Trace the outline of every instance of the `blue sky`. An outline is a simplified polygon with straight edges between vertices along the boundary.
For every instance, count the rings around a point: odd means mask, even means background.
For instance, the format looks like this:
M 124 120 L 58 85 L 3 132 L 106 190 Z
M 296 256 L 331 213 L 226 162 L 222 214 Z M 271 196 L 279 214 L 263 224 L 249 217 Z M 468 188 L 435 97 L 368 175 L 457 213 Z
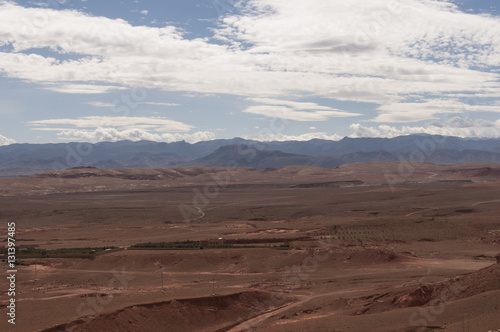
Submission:
M 465 137 L 500 137 L 500 14 L 495 1 L 377 0 L 370 1 L 302 0 L 129 0 L 125 1 L 69 0 L 0 1 L 0 144 L 81 141 L 151 140 L 168 142 L 182 140 L 193 142 L 210 139 L 240 137 L 262 140 L 306 140 L 317 138 L 338 140 L 344 137 L 391 137 L 416 133 L 438 134 Z

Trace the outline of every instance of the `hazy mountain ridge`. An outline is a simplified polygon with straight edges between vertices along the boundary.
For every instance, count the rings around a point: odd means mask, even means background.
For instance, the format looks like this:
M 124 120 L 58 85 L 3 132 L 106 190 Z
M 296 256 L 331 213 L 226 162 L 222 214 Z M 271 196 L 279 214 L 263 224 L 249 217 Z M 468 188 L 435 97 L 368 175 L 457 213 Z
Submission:
M 38 172 L 70 168 L 83 165 L 105 168 L 140 167 L 145 168 L 191 166 L 204 166 L 208 167 L 234 165 L 264 169 L 269 167 L 276 168 L 292 165 L 304 165 L 333 168 L 346 163 L 408 160 L 423 161 L 441 164 L 454 164 L 468 162 L 500 162 L 500 139 L 491 139 L 473 140 L 450 137 L 423 135 L 399 136 L 391 139 L 381 138 L 345 138 L 339 141 L 332 141 L 315 139 L 307 141 L 261 142 L 239 138 L 204 141 L 192 144 L 183 141 L 171 143 L 144 141 L 135 142 L 129 141 L 90 143 L 26 144 L 14 144 L 0 147 L 0 176 L 30 175 Z

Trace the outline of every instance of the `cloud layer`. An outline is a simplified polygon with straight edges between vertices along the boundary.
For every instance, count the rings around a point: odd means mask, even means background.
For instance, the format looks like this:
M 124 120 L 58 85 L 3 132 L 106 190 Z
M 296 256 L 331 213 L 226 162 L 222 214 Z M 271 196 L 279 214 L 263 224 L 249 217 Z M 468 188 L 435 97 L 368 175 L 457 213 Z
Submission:
M 43 8 L 26 8 L 12 2 L 0 0 L 0 74 L 38 84 L 43 88 L 60 93 L 98 95 L 136 87 L 199 94 L 222 94 L 237 95 L 252 101 L 254 105 L 238 110 L 248 114 L 306 122 L 326 121 L 339 117 L 354 117 L 362 115 L 353 105 L 371 103 L 370 119 L 376 126 L 352 124 L 353 136 L 373 135 L 382 137 L 413 132 L 448 133 L 464 137 L 499 135 L 496 122 L 489 124 L 479 119 L 464 127 L 456 127 L 448 121 L 434 122 L 426 127 L 409 125 L 421 121 L 437 121 L 445 117 L 483 112 L 500 113 L 500 18 L 461 12 L 452 2 L 433 0 L 352 0 L 348 1 L 302 0 L 257 0 L 235 1 L 235 10 L 225 12 L 218 20 L 211 37 L 193 39 L 172 24 L 161 27 L 135 26 L 123 20 L 92 16 L 78 11 Z M 145 139 L 160 140 L 183 139 L 194 140 L 213 136 L 208 132 L 191 133 L 193 126 L 172 120 L 156 118 L 85 117 L 81 118 L 34 121 L 29 124 L 40 130 L 58 131 L 61 137 L 114 140 L 119 139 Z M 343 109 L 300 101 L 320 99 L 336 102 L 356 102 Z M 287 136 L 300 139 L 307 137 L 338 137 L 327 132 Z M 181 106 L 174 103 L 144 102 L 151 106 Z M 109 103 L 89 102 L 94 107 L 113 107 Z M 393 127 L 394 123 L 404 124 L 401 128 Z
M 432 0 L 371 0 L 332 1 L 316 0 L 248 0 L 243 11 L 222 17 L 213 35 L 224 44 L 213 42 L 209 39 L 186 39 L 181 31 L 172 25 L 159 28 L 131 25 L 123 20 L 94 17 L 76 11 L 41 8 L 27 8 L 5 1 L 0 1 L 0 44 L 11 46 L 13 51 L 0 53 L 0 70 L 9 76 L 46 84 L 47 88 L 61 92 L 82 93 L 105 92 L 120 86 L 139 86 L 159 88 L 164 90 L 261 96 L 285 96 L 291 93 L 310 94 L 333 99 L 372 102 L 383 104 L 405 101 L 408 94 L 427 99 L 426 93 L 436 96 L 445 93 L 468 91 L 499 97 L 498 73 L 489 70 L 500 63 L 500 19 L 460 12 L 452 3 Z M 40 55 L 40 49 L 48 49 L 55 53 L 80 55 L 79 59 L 62 61 L 54 57 Z M 81 82 L 93 82 L 94 88 L 85 87 Z

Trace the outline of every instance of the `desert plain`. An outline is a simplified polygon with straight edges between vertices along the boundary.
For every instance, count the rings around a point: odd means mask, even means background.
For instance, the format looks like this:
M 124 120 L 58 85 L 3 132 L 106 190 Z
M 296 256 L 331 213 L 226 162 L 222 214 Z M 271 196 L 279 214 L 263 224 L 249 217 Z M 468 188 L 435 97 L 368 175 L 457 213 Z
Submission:
M 335 169 L 298 166 L 262 170 L 233 167 L 204 168 L 110 169 L 80 168 L 36 174 L 30 177 L 0 180 L 0 227 L 7 230 L 7 223 L 16 222 L 17 271 L 16 290 L 16 326 L 7 323 L 7 278 L 1 278 L 0 331 L 284 331 L 495 331 L 500 329 L 500 266 L 495 257 L 500 251 L 500 164 L 435 165 L 428 163 L 363 163 L 339 166 Z M 0 239 L 5 246 L 7 238 L 3 230 Z M 8 271 L 7 262 L 2 259 L 2 270 Z

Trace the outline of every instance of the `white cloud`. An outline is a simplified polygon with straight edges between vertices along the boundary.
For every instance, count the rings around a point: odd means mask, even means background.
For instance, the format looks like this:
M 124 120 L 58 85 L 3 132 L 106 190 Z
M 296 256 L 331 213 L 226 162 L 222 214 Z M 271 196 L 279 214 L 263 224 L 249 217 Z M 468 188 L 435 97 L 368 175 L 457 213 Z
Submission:
M 422 127 L 403 126 L 399 128 L 387 125 L 380 125 L 376 127 L 366 127 L 359 124 L 353 124 L 349 127 L 354 133 L 349 137 L 379 137 L 390 138 L 405 135 L 426 133 L 424 134 L 450 136 L 469 138 L 479 137 L 482 138 L 496 138 L 500 137 L 500 119 L 495 122 L 481 119 L 474 119 L 454 117 L 446 121 L 433 121 Z
M 198 132 L 182 134 L 178 133 L 170 133 L 162 134 L 162 138 L 167 142 L 172 142 L 179 141 L 183 140 L 191 143 L 195 143 L 200 141 L 204 141 L 211 140 L 215 139 L 216 137 L 215 133 L 207 131 L 203 131 L 205 132 Z
M 314 139 L 332 140 L 337 141 L 342 139 L 343 137 L 339 135 L 335 134 L 329 134 L 322 132 L 317 132 L 307 133 L 299 135 L 288 135 L 281 133 L 267 133 L 261 132 L 263 133 L 257 133 L 250 135 L 245 136 L 242 138 L 249 139 L 259 141 L 308 141 Z
M 117 106 L 113 103 L 110 103 L 95 101 L 91 102 L 87 102 L 86 104 L 96 107 L 105 107 L 107 108 L 113 107 Z
M 0 135 L 0 146 L 8 145 L 16 143 L 16 141 L 12 139 L 9 139 L 2 135 Z
M 62 138 L 60 139 L 71 140 L 100 141 L 115 141 L 126 140 L 137 141 L 144 140 L 162 142 L 171 142 L 183 140 L 192 143 L 204 140 L 210 140 L 215 138 L 215 134 L 208 132 L 198 132 L 181 134 L 179 133 L 169 133 L 159 134 L 151 133 L 146 130 L 139 128 L 120 130 L 113 128 L 100 127 L 93 130 L 69 129 L 56 134 Z
M 226 29 L 219 33 L 221 37 L 241 40 L 256 46 L 256 51 L 265 51 L 306 52 L 316 58 L 323 59 L 317 53 L 340 54 L 346 59 L 351 55 L 363 56 L 367 54 L 377 56 L 376 61 L 380 61 L 380 56 L 385 54 L 416 58 L 424 60 L 435 58 L 445 61 L 467 65 L 479 62 L 497 63 L 498 56 L 494 50 L 499 41 L 498 34 L 486 27 L 499 25 L 499 18 L 461 13 L 452 2 L 429 0 L 411 0 L 397 1 L 373 0 L 368 2 L 364 0 L 336 1 L 311 0 L 306 2 L 299 0 L 250 0 L 245 13 L 229 16 L 224 19 Z M 464 56 L 463 50 L 469 49 L 467 53 L 470 57 Z M 485 48 L 474 48 L 482 44 Z
M 299 121 L 324 121 L 334 117 L 343 117 L 358 116 L 362 114 L 342 111 L 334 108 L 318 105 L 317 103 L 307 102 L 297 102 L 265 98 L 251 98 L 250 100 L 259 103 L 265 103 L 269 105 L 250 106 L 242 112 L 261 115 L 273 118 L 278 118 Z
M 32 130 L 47 131 L 56 131 L 60 139 L 69 140 L 102 141 L 110 141 L 129 140 L 134 141 L 145 140 L 163 142 L 171 142 L 183 140 L 193 143 L 198 141 L 211 140 L 215 139 L 215 133 L 207 131 L 190 132 L 194 127 L 177 121 L 156 117 L 135 117 L 90 116 L 73 119 L 52 119 L 33 121 L 27 123 L 32 126 Z
M 65 119 L 53 119 L 33 121 L 27 123 L 33 126 L 39 126 L 32 129 L 39 129 L 40 126 L 49 126 L 56 125 L 71 126 L 79 128 L 115 127 L 121 129 L 130 129 L 137 128 L 141 126 L 152 129 L 158 132 L 186 132 L 191 130 L 193 126 L 176 121 L 162 118 L 154 117 L 149 118 L 145 117 L 95 116 L 88 116 L 74 119 L 67 118 Z
M 14 51 L 0 51 L 0 74 L 41 84 L 47 89 L 64 93 L 107 93 L 122 87 L 141 87 L 195 94 L 232 94 L 263 99 L 256 103 L 265 104 L 245 110 L 268 116 L 280 115 L 288 119 L 303 121 L 322 121 L 332 117 L 353 115 L 343 111 L 319 108 L 275 100 L 296 97 L 321 97 L 335 100 L 376 103 L 381 114 L 374 120 L 384 122 L 408 122 L 435 118 L 439 115 L 475 111 L 497 112 L 493 107 L 469 110 L 458 107 L 447 108 L 447 103 L 458 105 L 452 94 L 475 94 L 479 104 L 483 104 L 483 98 L 500 98 L 500 78 L 497 67 L 500 61 L 500 17 L 462 13 L 452 2 L 432 0 L 404 0 L 400 1 L 372 0 L 329 1 L 319 0 L 247 0 L 244 10 L 224 13 L 214 31 L 215 37 L 224 42 L 213 43 L 210 39 L 185 39 L 182 30 L 172 26 L 158 28 L 132 25 L 122 20 L 91 16 L 77 11 L 42 8 L 25 8 L 12 2 L 0 1 L 0 45 L 10 45 Z M 49 49 L 56 53 L 77 55 L 76 59 L 63 61 L 43 54 L 39 49 Z
M 359 114 L 352 113 L 339 111 L 313 111 L 309 112 L 305 111 L 297 111 L 292 108 L 281 106 L 283 107 L 273 106 L 264 105 L 262 106 L 251 106 L 245 109 L 243 112 L 248 113 L 263 115 L 267 117 L 276 118 L 286 119 L 298 121 L 325 121 L 333 117 L 345 117 L 354 116 Z
M 149 11 L 147 10 L 141 10 L 140 12 L 141 14 L 146 16 L 147 14 L 148 16 Z
M 439 99 L 435 99 L 421 103 L 397 103 L 380 106 L 378 109 L 380 114 L 372 121 L 381 122 L 416 122 L 424 120 L 437 119 L 443 114 L 456 114 L 472 112 L 496 112 L 500 113 L 500 105 L 471 105 L 458 101 L 449 99 L 443 100 Z
M 159 141 L 161 140 L 161 136 L 157 134 L 152 134 L 144 130 L 140 129 L 128 129 L 121 131 L 114 128 L 106 128 L 100 127 L 92 131 L 76 129 L 70 129 L 62 131 L 56 135 L 63 137 L 68 140 L 77 140 L 81 139 L 93 141 L 113 141 L 128 140 L 137 141 L 142 140 Z
M 95 107 L 103 107 L 110 108 L 117 107 L 117 103 L 111 103 L 96 101 L 93 101 L 84 103 Z M 172 107 L 177 106 L 182 106 L 179 104 L 175 103 L 155 102 L 137 102 L 137 104 L 147 105 L 160 106 Z
M 58 127 L 33 127 L 30 129 L 40 131 L 55 131 L 59 132 L 68 130 L 68 128 Z
M 266 104 L 268 105 L 287 106 L 296 110 L 335 110 L 332 108 L 327 106 L 323 106 L 316 103 L 310 102 L 296 102 L 292 101 L 282 100 L 267 98 L 248 98 L 256 103 Z
M 61 93 L 76 94 L 102 94 L 107 93 L 118 90 L 123 90 L 127 88 L 115 86 L 92 85 L 80 84 L 58 84 L 56 85 L 46 85 L 43 89 Z
M 167 106 L 169 107 L 180 106 L 180 104 L 174 103 L 155 102 L 140 102 L 139 104 L 151 105 L 158 106 Z

